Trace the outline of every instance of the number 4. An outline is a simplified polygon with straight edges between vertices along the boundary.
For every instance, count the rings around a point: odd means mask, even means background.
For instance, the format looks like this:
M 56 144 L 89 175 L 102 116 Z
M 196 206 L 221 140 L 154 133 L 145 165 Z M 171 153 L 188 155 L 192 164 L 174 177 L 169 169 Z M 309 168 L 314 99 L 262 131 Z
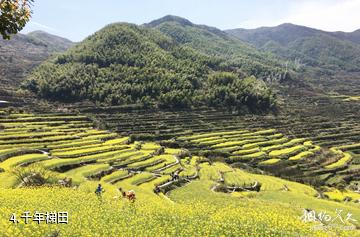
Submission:
M 16 217 L 16 214 L 14 213 L 12 214 L 11 215 L 9 221 L 14 223 L 18 223 L 19 222 Z

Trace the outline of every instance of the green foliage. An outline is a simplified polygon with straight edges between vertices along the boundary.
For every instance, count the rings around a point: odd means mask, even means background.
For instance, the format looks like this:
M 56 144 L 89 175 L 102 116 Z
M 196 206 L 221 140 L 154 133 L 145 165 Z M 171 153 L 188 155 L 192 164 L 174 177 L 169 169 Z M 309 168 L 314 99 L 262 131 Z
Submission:
M 23 186 L 40 186 L 48 184 L 55 184 L 59 178 L 57 174 L 50 171 L 46 169 L 42 166 L 38 164 L 35 164 L 24 168 L 20 167 L 15 167 L 17 168 L 13 169 L 11 173 L 16 177 L 17 181 L 17 183 L 19 183 Z
M 157 29 L 129 24 L 111 24 L 100 31 L 90 36 L 81 43 L 75 46 L 68 51 L 44 63 L 36 69 L 24 84 L 29 89 L 41 96 L 50 99 L 71 102 L 89 99 L 97 103 L 109 105 L 138 104 L 145 106 L 153 105 L 164 108 L 177 108 L 206 105 L 215 106 L 228 106 L 240 108 L 247 107 L 252 111 L 271 109 L 275 103 L 275 96 L 263 81 L 249 76 L 254 75 L 262 78 L 273 73 L 272 67 L 258 67 L 258 65 L 248 64 L 249 60 L 244 60 L 240 63 L 231 66 L 223 51 L 217 57 L 193 45 L 183 44 L 167 34 L 161 32 Z M 234 47 L 243 48 L 239 41 L 224 39 L 223 44 L 230 44 Z M 197 30 L 203 34 L 204 29 L 196 27 L 192 31 Z M 248 70 L 242 69 L 249 66 Z
M 0 12 L 1 10 L 0 19 L 0 33 L 4 39 L 10 39 L 10 35 L 17 33 L 24 28 L 25 24 L 29 21 L 31 14 L 30 5 L 34 0 L 23 0 L 19 1 L 9 0 L 4 0 L 0 2 Z
M 211 61 L 207 63 L 213 67 L 217 67 L 220 70 L 237 72 L 240 76 L 251 75 L 255 75 L 256 77 L 263 78 L 280 79 L 283 73 L 281 69 L 281 61 L 270 54 L 264 53 L 249 45 L 230 36 L 221 30 L 207 26 L 194 24 L 183 18 L 172 16 L 165 16 L 146 25 L 149 27 L 154 28 L 159 30 L 163 33 L 172 38 L 175 42 L 186 45 L 202 53 L 211 57 Z
M 223 73 L 216 73 L 209 76 L 209 82 L 205 92 L 204 96 L 211 105 L 218 106 L 231 106 L 235 107 L 243 105 L 250 109 L 260 109 L 265 110 L 274 107 L 276 99 L 275 95 L 266 85 L 263 81 L 257 80 L 254 76 L 248 77 L 244 79 L 239 79 L 235 74 L 231 73 L 221 72 Z
M 331 32 L 327 32 L 297 25 L 287 24 L 283 24 L 276 27 L 264 27 L 252 30 L 237 29 L 226 31 L 230 34 L 240 39 L 250 43 L 261 49 L 272 53 L 290 61 L 294 62 L 295 66 L 299 68 L 306 65 L 308 69 L 311 67 L 316 69 L 320 69 L 323 73 L 335 72 L 340 70 L 353 71 L 360 71 L 359 65 L 360 59 L 359 55 L 360 48 L 355 39 L 353 42 L 343 39 L 345 38 L 338 35 L 342 33 L 347 37 L 355 37 L 355 33 Z

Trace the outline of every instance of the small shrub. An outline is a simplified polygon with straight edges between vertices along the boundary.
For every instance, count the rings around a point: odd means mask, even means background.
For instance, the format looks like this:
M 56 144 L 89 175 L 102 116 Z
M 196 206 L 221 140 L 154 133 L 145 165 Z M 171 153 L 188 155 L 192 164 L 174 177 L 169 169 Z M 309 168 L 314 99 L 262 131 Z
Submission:
M 221 184 L 217 186 L 216 187 L 214 190 L 214 191 L 219 192 L 227 193 L 228 191 L 228 189 L 226 185 L 225 184 Z
M 14 169 L 12 172 L 16 177 L 19 183 L 23 186 L 42 186 L 48 184 L 56 184 L 58 180 L 57 176 L 52 172 L 39 165 L 33 165 L 25 168 L 19 167 Z

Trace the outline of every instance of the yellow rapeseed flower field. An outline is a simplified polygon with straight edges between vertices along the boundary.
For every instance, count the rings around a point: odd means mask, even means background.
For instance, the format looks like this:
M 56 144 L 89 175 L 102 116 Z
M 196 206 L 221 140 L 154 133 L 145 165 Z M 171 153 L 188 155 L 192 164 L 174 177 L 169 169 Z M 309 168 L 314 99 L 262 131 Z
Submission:
M 244 205 L 236 205 L 232 202 L 215 205 L 200 201 L 191 203 L 173 203 L 159 197 L 144 193 L 142 199 L 132 204 L 120 198 L 110 197 L 117 192 L 113 190 L 101 199 L 97 198 L 94 194 L 85 190 L 75 190 L 67 188 L 41 188 L 37 189 L 24 188 L 20 189 L 0 189 L 0 235 L 5 237 L 24 236 L 28 237 L 53 236 L 58 232 L 62 236 L 329 236 L 324 232 L 315 232 L 311 230 L 310 226 L 294 216 L 292 211 L 270 203 L 251 201 Z M 19 219 L 24 211 L 36 212 L 57 211 L 65 211 L 69 213 L 68 224 L 49 224 L 30 221 L 28 225 L 22 222 L 15 224 L 9 221 L 11 214 L 16 213 Z M 347 234 L 343 231 L 342 235 Z

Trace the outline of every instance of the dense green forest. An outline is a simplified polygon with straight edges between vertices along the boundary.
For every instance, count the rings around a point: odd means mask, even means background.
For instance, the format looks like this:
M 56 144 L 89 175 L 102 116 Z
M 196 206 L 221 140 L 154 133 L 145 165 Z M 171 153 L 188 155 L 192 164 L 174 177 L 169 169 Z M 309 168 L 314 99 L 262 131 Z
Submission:
M 24 85 L 42 97 L 67 102 L 90 100 L 99 104 L 113 105 L 136 104 L 166 108 L 195 107 L 204 105 L 211 106 L 223 106 L 260 111 L 272 109 L 276 103 L 276 96 L 264 81 L 283 78 L 285 74 L 279 60 L 213 28 L 195 25 L 189 22 L 185 25 L 182 18 L 165 18 L 156 24 L 152 23 L 142 26 L 124 23 L 118 23 L 109 25 L 89 37 L 66 52 L 49 59 L 33 71 Z M 171 33 L 169 29 L 176 31 Z
M 328 32 L 297 25 L 289 24 L 283 24 L 275 27 L 264 27 L 249 30 L 245 29 L 236 29 L 226 31 L 231 35 L 252 44 L 262 50 L 272 53 L 290 61 L 304 68 L 308 68 L 316 69 L 324 73 L 330 74 L 341 71 L 352 72 L 360 72 L 360 42 L 359 31 L 355 31 L 350 33 L 340 32 Z
M 185 19 L 175 16 L 170 15 L 144 25 L 158 30 L 170 37 L 176 42 L 180 44 L 186 45 L 196 50 L 213 58 L 219 58 L 221 61 L 221 70 L 226 70 L 235 71 L 241 75 L 254 75 L 260 78 L 279 79 L 282 77 L 283 70 L 279 70 L 284 67 L 284 62 L 272 54 L 260 51 L 254 47 L 232 36 L 227 33 L 216 28 L 203 25 L 196 25 Z

